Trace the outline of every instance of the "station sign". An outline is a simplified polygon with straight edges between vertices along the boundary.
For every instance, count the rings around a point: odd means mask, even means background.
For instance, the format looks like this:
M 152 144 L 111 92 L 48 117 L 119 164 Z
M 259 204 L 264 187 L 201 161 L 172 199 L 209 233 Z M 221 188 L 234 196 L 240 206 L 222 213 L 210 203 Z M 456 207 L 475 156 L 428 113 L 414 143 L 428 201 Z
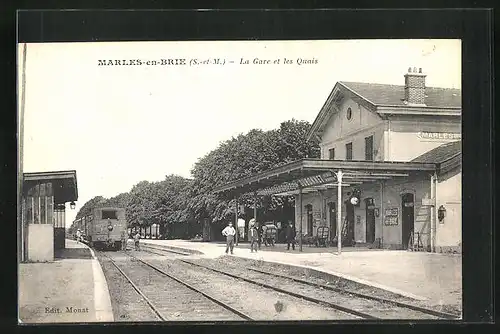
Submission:
M 423 139 L 438 140 L 457 140 L 461 139 L 461 134 L 459 133 L 436 132 L 435 132 L 418 132 L 418 137 Z

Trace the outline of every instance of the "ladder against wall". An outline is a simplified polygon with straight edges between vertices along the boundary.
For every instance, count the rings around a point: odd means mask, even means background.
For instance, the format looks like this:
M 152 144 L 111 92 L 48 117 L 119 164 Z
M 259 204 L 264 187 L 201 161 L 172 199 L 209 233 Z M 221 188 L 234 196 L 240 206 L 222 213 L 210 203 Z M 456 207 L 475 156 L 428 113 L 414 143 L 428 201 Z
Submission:
M 410 235 L 409 245 L 408 250 L 413 251 L 426 251 L 426 249 L 423 244 L 422 241 L 422 233 L 412 231 Z

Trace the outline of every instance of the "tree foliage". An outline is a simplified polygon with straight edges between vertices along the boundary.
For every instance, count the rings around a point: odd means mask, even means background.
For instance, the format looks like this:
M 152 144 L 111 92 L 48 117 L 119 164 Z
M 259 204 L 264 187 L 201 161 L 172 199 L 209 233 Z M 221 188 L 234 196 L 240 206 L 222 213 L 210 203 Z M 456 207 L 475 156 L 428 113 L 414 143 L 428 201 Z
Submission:
M 216 149 L 212 151 L 197 162 L 192 170 L 194 178 L 193 187 L 193 200 L 190 205 L 196 219 L 211 218 L 213 222 L 227 219 L 234 211 L 234 204 L 233 200 L 216 197 L 212 193 L 215 187 L 222 185 L 232 180 L 243 178 L 255 173 L 259 173 L 274 167 L 304 158 L 319 158 L 319 146 L 314 142 L 307 141 L 306 134 L 310 126 L 309 122 L 292 120 L 281 123 L 280 128 L 276 130 L 264 131 L 255 129 L 224 142 Z M 268 201 L 268 208 L 272 211 L 289 199 L 273 198 L 263 199 Z M 244 196 L 241 200 L 247 206 L 253 206 L 253 199 Z
M 106 199 L 101 196 L 95 196 L 95 197 L 86 202 L 80 209 L 76 216 L 76 220 L 91 214 L 94 208 L 96 208 L 104 206 L 106 202 Z
M 191 171 L 193 179 L 189 179 L 176 175 L 167 175 L 164 180 L 158 182 L 140 181 L 127 193 L 123 193 L 109 199 L 97 196 L 85 203 L 77 215 L 77 219 L 90 213 L 92 208 L 106 205 L 126 208 L 127 219 L 130 226 L 149 226 L 156 223 L 161 225 L 199 221 L 207 218 L 214 223 L 230 218 L 234 213 L 234 200 L 215 196 L 213 192 L 214 188 L 233 180 L 242 178 L 303 158 L 319 158 L 319 146 L 314 142 L 306 141 L 306 134 L 310 127 L 310 123 L 293 119 L 282 123 L 278 129 L 266 131 L 255 129 L 222 142 L 219 146 L 198 160 Z M 266 197 L 257 204 L 270 212 L 277 209 L 291 201 L 291 198 L 282 198 Z M 249 207 L 253 206 L 253 198 L 242 196 L 239 203 Z

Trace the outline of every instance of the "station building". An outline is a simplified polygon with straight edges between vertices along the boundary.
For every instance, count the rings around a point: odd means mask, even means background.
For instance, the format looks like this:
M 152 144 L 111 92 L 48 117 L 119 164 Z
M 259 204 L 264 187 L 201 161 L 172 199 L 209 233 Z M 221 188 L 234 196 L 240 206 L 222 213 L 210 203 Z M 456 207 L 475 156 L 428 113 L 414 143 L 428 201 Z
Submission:
M 389 178 L 380 177 L 379 181 L 365 182 L 355 186 L 360 192 L 360 204 L 355 206 L 347 202 L 344 206 L 345 212 L 342 216 L 347 220 L 347 230 L 356 244 L 373 244 L 385 248 L 404 249 L 415 246 L 426 250 L 445 251 L 460 251 L 461 237 L 461 90 L 426 87 L 425 82 L 426 75 L 419 70 L 410 68 L 404 76 L 404 86 L 338 81 L 315 120 L 308 135 L 319 139 L 322 159 L 350 161 L 413 162 L 437 164 L 434 173 L 416 171 L 409 176 Z M 320 193 L 316 192 L 305 194 L 303 200 L 303 232 L 314 235 L 319 226 L 330 226 L 334 237 L 336 229 L 336 190 L 326 189 Z M 352 193 L 354 187 L 344 187 L 343 194 L 347 199 Z M 296 205 L 296 218 L 300 214 Z
M 65 221 L 66 203 L 70 202 L 70 208 L 73 209 L 78 198 L 76 171 L 59 171 L 28 173 L 23 173 L 21 197 L 19 240 L 20 262 L 52 262 L 56 251 L 65 248 Z
M 214 192 L 236 197 L 240 194 L 252 192 L 256 195 L 295 195 L 295 224 L 299 235 L 312 237 L 317 236 L 319 227 L 328 227 L 328 239 L 335 242 L 339 230 L 346 237 L 347 245 L 365 245 L 374 248 L 403 249 L 411 248 L 431 252 L 461 252 L 461 89 L 427 87 L 425 83 L 426 76 L 421 69 L 410 68 L 402 80 L 403 85 L 394 85 L 337 81 L 308 132 L 308 138 L 318 140 L 321 151 L 321 159 L 305 159 L 230 183 L 219 188 Z M 359 201 L 350 201 L 355 196 Z M 328 171 L 333 177 L 325 176 Z

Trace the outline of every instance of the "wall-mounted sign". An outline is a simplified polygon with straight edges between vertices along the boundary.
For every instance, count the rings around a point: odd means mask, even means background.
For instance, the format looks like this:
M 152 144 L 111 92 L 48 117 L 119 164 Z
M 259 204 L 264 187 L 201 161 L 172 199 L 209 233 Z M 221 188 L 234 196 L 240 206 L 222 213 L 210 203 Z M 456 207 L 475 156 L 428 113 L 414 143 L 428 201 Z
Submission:
M 436 132 L 419 132 L 418 134 L 419 138 L 426 139 L 430 139 L 441 140 L 445 139 L 446 140 L 456 140 L 461 139 L 461 135 L 460 133 L 456 133 Z
M 390 216 L 386 216 L 384 219 L 384 225 L 390 226 L 391 225 L 398 225 L 398 217 Z
M 433 201 L 434 203 L 433 199 L 427 198 L 422 198 L 422 206 L 432 206 L 434 205 Z
M 388 208 L 386 209 L 385 210 L 385 216 L 398 216 L 398 210 L 399 212 L 398 208 Z
M 379 217 L 380 214 L 379 209 L 380 208 L 374 208 L 374 213 L 376 217 Z
M 360 215 L 356 215 L 356 224 L 361 224 L 361 216 Z
M 384 225 L 398 225 L 398 208 L 387 208 L 389 209 L 385 209 L 384 221 Z

